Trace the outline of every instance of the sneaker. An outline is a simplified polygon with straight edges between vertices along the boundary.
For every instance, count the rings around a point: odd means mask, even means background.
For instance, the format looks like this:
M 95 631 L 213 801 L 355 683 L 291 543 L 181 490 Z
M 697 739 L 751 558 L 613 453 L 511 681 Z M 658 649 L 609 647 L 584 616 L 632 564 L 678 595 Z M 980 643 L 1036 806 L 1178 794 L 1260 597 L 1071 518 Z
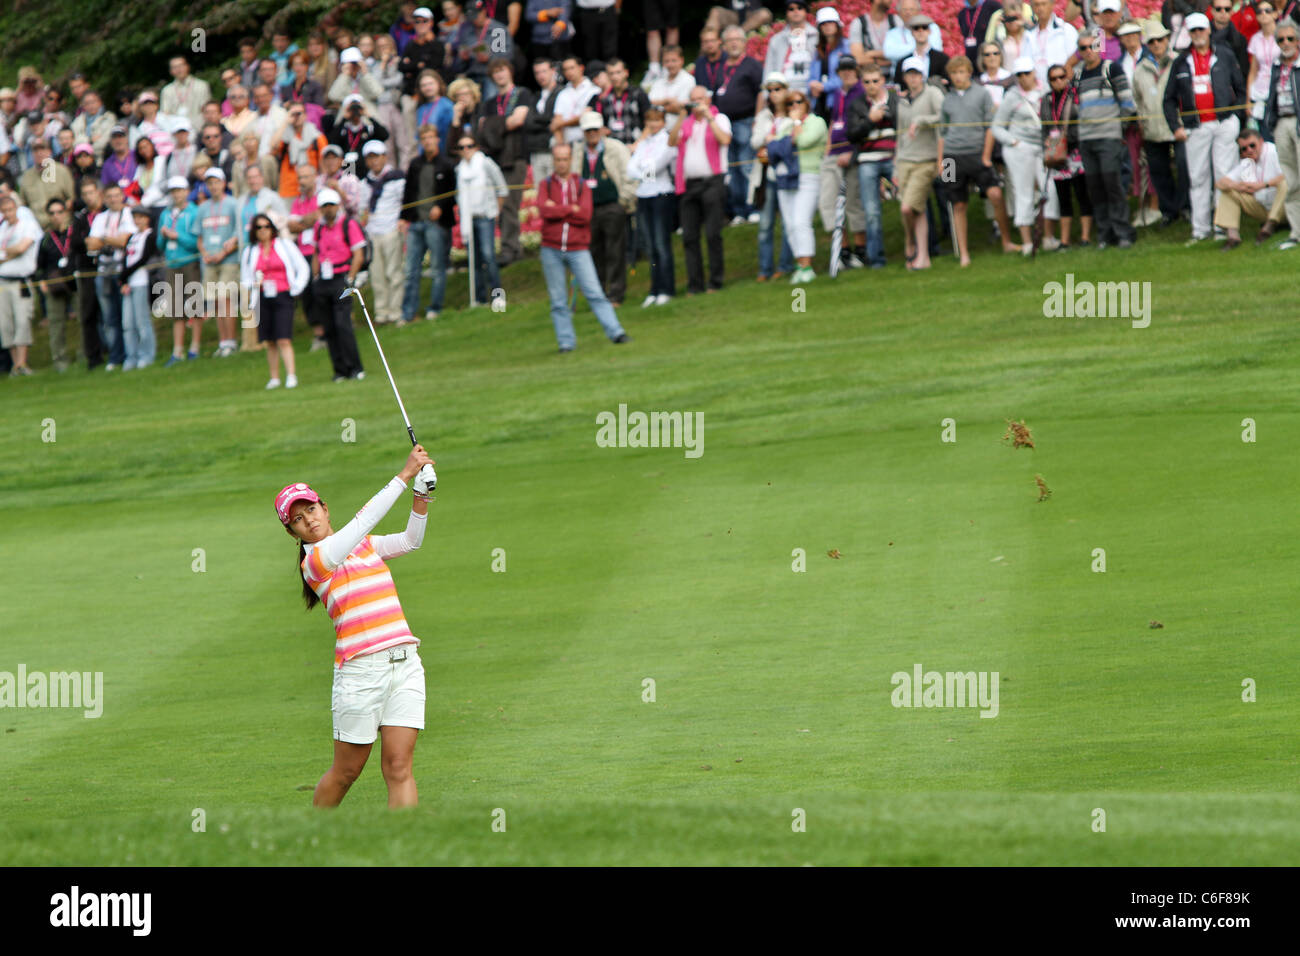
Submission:
M 284 387 L 288 389 L 294 388 L 298 386 L 298 379 L 296 375 L 291 374 L 287 376 Z
M 655 297 L 655 304 L 660 306 L 668 304 L 671 302 L 672 296 L 665 294 L 661 294 Z
M 807 283 L 812 281 L 815 277 L 815 271 L 810 267 L 798 269 L 795 274 L 797 283 Z
M 1293 238 L 1288 238 L 1277 246 L 1277 251 L 1284 251 L 1292 249 L 1300 245 L 1300 240 Z
M 624 332 L 618 335 L 617 337 L 612 340 L 613 344 L 625 344 L 631 342 L 630 337 Z
M 1134 245 L 1133 240 L 1125 238 L 1118 240 L 1117 247 L 1121 249 L 1129 249 Z
M 339 374 L 341 375 L 334 375 L 332 379 L 333 382 L 336 383 L 342 382 L 348 380 L 348 376 L 346 376 Z
M 1041 242 L 1041 248 L 1046 251 L 1054 251 L 1060 248 L 1061 244 L 1060 240 L 1054 237 L 1045 237 Z
M 163 365 L 164 368 L 170 368 L 185 361 L 182 357 L 173 354 Z
M 312 343 L 309 349 L 310 352 L 314 352 L 327 347 L 327 341 L 322 337 L 313 337 Z
M 1032 244 L 1024 244 L 1021 248 L 1022 257 L 1029 258 L 1033 257 L 1035 251 Z
M 647 308 L 653 306 L 657 303 L 657 296 L 653 294 L 649 294 L 642 303 L 642 308 Z
M 558 354 L 565 354 L 570 353 L 574 351 L 574 347 L 558 347 Z
M 105 365 L 105 372 L 111 372 L 119 369 L 119 365 L 110 362 Z
M 855 250 L 845 249 L 841 255 L 841 263 L 842 267 L 851 269 L 864 268 L 866 264 L 863 258 Z
M 747 220 L 744 216 L 737 215 L 732 218 L 729 223 L 730 226 L 737 226 L 747 224 Z
M 15 378 L 25 376 L 30 376 L 34 374 L 30 368 L 26 366 L 16 366 L 10 371 L 10 376 Z
M 191 361 L 199 359 L 199 352 L 196 350 L 187 352 L 186 361 Z
M 757 212 L 753 212 L 748 216 L 747 221 L 748 223 L 758 225 L 761 221 L 761 213 Z
M 426 312 L 425 317 L 426 321 L 436 321 L 439 317 L 439 311 L 431 309 Z
M 1216 241 L 1223 241 L 1227 239 L 1227 231 L 1222 227 L 1215 226 L 1213 230 L 1213 239 Z
M 137 367 L 134 360 L 128 360 L 123 364 L 122 369 L 124 372 L 133 370 Z
M 358 371 L 352 376 L 353 380 L 360 381 L 364 380 L 366 376 L 364 371 Z
M 801 277 L 803 270 L 801 267 L 796 267 L 790 275 L 789 282 L 791 284 L 797 284 L 801 281 Z

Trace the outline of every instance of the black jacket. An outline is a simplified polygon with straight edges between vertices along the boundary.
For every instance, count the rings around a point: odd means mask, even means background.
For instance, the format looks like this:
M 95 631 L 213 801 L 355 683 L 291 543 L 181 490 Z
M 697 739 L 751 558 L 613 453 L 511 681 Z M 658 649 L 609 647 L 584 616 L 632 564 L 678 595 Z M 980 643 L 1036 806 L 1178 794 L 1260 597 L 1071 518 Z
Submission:
M 537 110 L 536 103 L 540 101 L 543 94 L 539 91 L 524 128 L 527 134 L 527 145 L 530 154 L 547 151 L 551 142 L 552 136 L 549 127 L 553 119 L 556 100 L 566 84 L 561 80 L 547 100 L 542 110 Z
M 373 140 L 388 141 L 389 131 L 376 120 L 367 117 L 362 123 L 362 128 L 357 134 L 348 131 L 346 122 L 340 116 L 324 133 L 329 144 L 339 146 L 343 151 L 345 156 L 354 150 L 358 155 L 358 162 L 360 162 L 362 150 L 366 142 Z
M 949 86 L 946 70 L 949 57 L 940 50 L 932 49 L 928 52 L 929 64 L 929 72 L 927 82 L 939 84 L 944 91 L 948 90 Z M 894 75 L 894 82 L 900 90 L 906 89 L 904 77 L 903 60 L 898 63 Z
M 434 179 L 432 193 L 422 193 L 420 189 L 421 172 L 429 162 L 422 151 L 413 158 L 407 170 L 401 217 L 411 222 L 422 222 L 427 220 L 429 215 L 429 204 L 411 205 L 432 195 L 444 196 L 435 202 L 441 209 L 440 223 L 449 230 L 454 222 L 454 213 L 456 182 L 456 159 L 440 148 L 438 155 L 433 159 Z
M 854 156 L 864 149 L 870 150 L 872 140 L 879 137 L 890 140 L 895 139 L 893 132 L 896 126 L 898 110 L 898 94 L 894 89 L 888 89 L 885 107 L 885 115 L 881 123 L 873 123 L 870 117 L 872 106 L 867 97 L 856 98 L 849 105 L 845 123 L 845 132 L 847 140 L 855 146 Z
M 1262 123 L 1262 128 L 1271 134 L 1275 130 L 1278 120 L 1278 95 L 1277 91 L 1280 77 L 1280 60 L 1272 65 L 1269 84 L 1269 91 Z M 1289 79 L 1292 96 L 1293 107 L 1296 111 L 1296 116 L 1290 119 L 1300 132 L 1300 61 L 1297 61 L 1290 74 Z
M 1212 21 L 1211 42 L 1214 47 L 1226 46 L 1234 55 L 1243 76 L 1248 75 L 1249 67 L 1248 41 L 1231 21 L 1223 30 L 1214 30 Z
M 1211 44 L 1212 57 L 1210 71 L 1211 85 L 1218 117 L 1222 120 L 1235 115 L 1244 130 L 1245 124 L 1246 83 L 1236 59 L 1228 48 Z M 1200 118 L 1196 105 L 1193 84 L 1192 48 L 1189 47 L 1175 59 L 1164 97 L 1164 114 L 1172 132 L 1184 127 L 1190 130 L 1200 126 Z M 1237 107 L 1224 111 L 1222 107 Z
M 91 256 L 86 247 L 86 240 L 89 235 L 91 227 L 89 212 L 84 206 L 80 209 L 74 212 L 72 219 L 73 232 L 72 263 L 77 272 L 95 271 L 98 261 L 97 256 Z
M 76 231 L 74 222 L 69 224 L 72 235 L 66 241 L 68 248 L 67 265 L 61 268 L 58 264 L 63 256 L 51 236 L 55 229 L 47 229 L 43 235 L 38 251 L 36 277 L 46 281 L 65 278 L 72 275 L 76 270 L 73 248 L 73 238 Z M 74 281 L 60 281 L 50 286 L 51 294 L 69 296 L 75 293 L 76 285 Z M 65 243 L 64 235 L 59 235 L 59 243 Z
M 522 163 L 527 164 L 529 160 L 527 117 L 524 125 L 513 131 L 507 130 L 504 124 L 509 115 L 521 106 L 528 108 L 531 116 L 535 101 L 530 91 L 515 84 L 507 101 L 502 103 L 500 95 L 483 101 L 478 108 L 475 127 L 485 154 L 504 169 Z
M 404 80 L 401 92 L 406 95 L 414 96 L 417 92 L 419 73 L 425 69 L 433 69 L 446 77 L 446 52 L 443 44 L 434 35 L 426 44 L 420 44 L 414 39 L 408 42 L 398 63 L 398 69 L 403 74 Z

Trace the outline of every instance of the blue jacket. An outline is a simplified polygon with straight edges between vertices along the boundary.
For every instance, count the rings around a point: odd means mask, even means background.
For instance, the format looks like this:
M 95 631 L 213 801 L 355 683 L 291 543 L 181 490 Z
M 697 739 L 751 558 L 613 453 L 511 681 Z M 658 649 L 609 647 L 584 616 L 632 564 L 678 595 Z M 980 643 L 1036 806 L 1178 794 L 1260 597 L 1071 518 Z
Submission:
M 768 162 L 775 174 L 777 189 L 788 190 L 799 188 L 800 169 L 798 153 L 791 137 L 787 135 L 773 140 L 767 144 Z M 784 165 L 786 172 L 777 171 Z
M 163 253 L 166 265 L 170 268 L 179 268 L 187 264 L 200 262 L 195 222 L 198 206 L 190 201 L 181 211 L 179 217 L 172 206 L 168 206 L 160 213 L 157 237 L 158 246 Z M 175 229 L 179 235 L 178 239 L 170 239 L 165 237 L 162 232 L 163 227 Z

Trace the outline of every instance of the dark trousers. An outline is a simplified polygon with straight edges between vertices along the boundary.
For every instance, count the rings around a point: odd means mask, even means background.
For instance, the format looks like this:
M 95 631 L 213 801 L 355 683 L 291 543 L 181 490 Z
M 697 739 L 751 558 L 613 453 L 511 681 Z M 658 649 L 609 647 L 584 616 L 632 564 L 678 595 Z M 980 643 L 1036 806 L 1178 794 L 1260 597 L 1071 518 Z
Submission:
M 708 288 L 719 289 L 723 286 L 724 268 L 722 235 L 726 194 L 725 175 L 719 174 L 711 177 L 688 179 L 679 206 L 689 293 L 706 291 L 700 241 L 700 230 L 703 225 L 708 246 L 709 264 Z
M 626 292 L 626 269 L 627 215 L 618 201 L 594 205 L 591 223 L 590 249 L 599 281 L 608 299 L 616 306 L 623 302 Z
M 520 241 L 520 230 L 519 213 L 523 192 L 521 188 L 511 188 L 503 203 L 499 217 L 499 224 L 501 239 L 501 252 L 498 265 L 506 265 L 523 257 Z M 508 187 L 520 187 L 525 183 L 529 163 L 525 160 L 510 166 L 500 167 Z
M 77 278 L 77 310 L 82 330 L 83 349 L 87 363 L 88 371 L 104 363 L 103 347 L 99 332 L 100 311 L 94 278 Z
M 1125 240 L 1132 241 L 1136 239 L 1136 231 L 1129 222 L 1127 197 L 1122 181 L 1122 172 L 1127 149 L 1123 139 L 1084 140 L 1080 144 L 1080 152 L 1090 197 L 1098 242 L 1113 243 Z
M 583 61 L 588 62 L 595 60 L 607 61 L 617 57 L 618 21 L 618 13 L 614 4 L 602 10 L 594 10 L 575 7 L 573 11 L 575 22 L 575 40 L 583 52 Z
M 353 328 L 352 315 L 354 300 L 352 295 L 340 301 L 339 297 L 346 286 L 346 274 L 329 280 L 315 279 L 309 284 L 308 291 L 313 325 L 318 323 L 323 327 L 335 376 L 351 377 L 363 370 Z
M 1184 212 L 1190 212 L 1189 185 L 1185 142 L 1174 141 L 1170 142 L 1144 142 L 1143 146 L 1162 215 L 1167 218 L 1175 218 Z M 1177 166 L 1177 177 L 1175 181 L 1174 166 L 1175 162 Z
M 650 269 L 650 295 L 675 295 L 674 261 L 671 241 L 672 233 L 672 212 L 677 199 L 671 192 L 657 196 L 638 199 L 638 222 L 646 231 L 648 240 Z

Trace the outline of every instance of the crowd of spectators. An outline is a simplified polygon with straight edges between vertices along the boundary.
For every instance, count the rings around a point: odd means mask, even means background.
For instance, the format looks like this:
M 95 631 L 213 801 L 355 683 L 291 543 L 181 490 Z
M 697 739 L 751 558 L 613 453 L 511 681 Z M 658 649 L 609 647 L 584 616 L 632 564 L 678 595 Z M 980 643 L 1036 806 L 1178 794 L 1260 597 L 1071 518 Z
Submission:
M 632 263 L 649 262 L 643 309 L 663 307 L 683 290 L 674 266 L 674 237 L 681 237 L 687 295 L 715 293 L 724 286 L 727 228 L 758 225 L 757 280 L 807 283 L 817 276 L 817 228 L 836 237 L 830 271 L 885 268 L 893 257 L 911 271 L 927 270 L 946 241 L 963 268 L 972 264 L 971 191 L 982 198 L 994 246 L 1005 254 L 1132 245 L 1140 229 L 1190 222 L 1191 243 L 1219 239 L 1225 252 L 1242 244 L 1241 217 L 1258 219 L 1257 245 L 1290 223 L 1283 251 L 1300 240 L 1300 77 L 1296 74 L 1298 2 L 1169 0 L 1140 19 L 1120 0 L 1054 5 L 1052 0 L 964 0 L 949 37 L 916 0 L 877 0 L 850 18 L 835 5 L 788 1 L 778 19 L 758 0 L 733 0 L 709 9 L 694 63 L 687 63 L 675 0 L 645 2 L 645 72 L 633 78 L 643 53 L 617 49 L 622 0 L 445 0 L 438 10 L 403 2 L 389 32 L 362 36 L 342 28 L 245 40 L 210 85 L 184 54 L 167 59 L 168 82 L 109 93 L 79 73 L 48 83 L 31 65 L 19 69 L 17 87 L 0 89 L 0 371 L 26 376 L 34 329 L 47 328 L 53 367 L 136 371 L 157 362 L 156 319 L 173 326 L 167 368 L 198 359 L 204 322 L 216 323 L 216 358 L 264 350 L 271 388 L 297 386 L 292 328 L 299 308 L 313 334 L 310 349 L 329 349 L 335 381 L 364 377 L 344 288 L 368 283 L 378 325 L 433 320 L 443 311 L 453 248 L 464 247 L 472 304 L 492 304 L 537 236 L 559 352 L 574 350 L 573 289 L 580 290 L 610 342 L 630 342 L 619 320 Z M 903 248 L 885 249 L 884 217 L 898 203 Z

